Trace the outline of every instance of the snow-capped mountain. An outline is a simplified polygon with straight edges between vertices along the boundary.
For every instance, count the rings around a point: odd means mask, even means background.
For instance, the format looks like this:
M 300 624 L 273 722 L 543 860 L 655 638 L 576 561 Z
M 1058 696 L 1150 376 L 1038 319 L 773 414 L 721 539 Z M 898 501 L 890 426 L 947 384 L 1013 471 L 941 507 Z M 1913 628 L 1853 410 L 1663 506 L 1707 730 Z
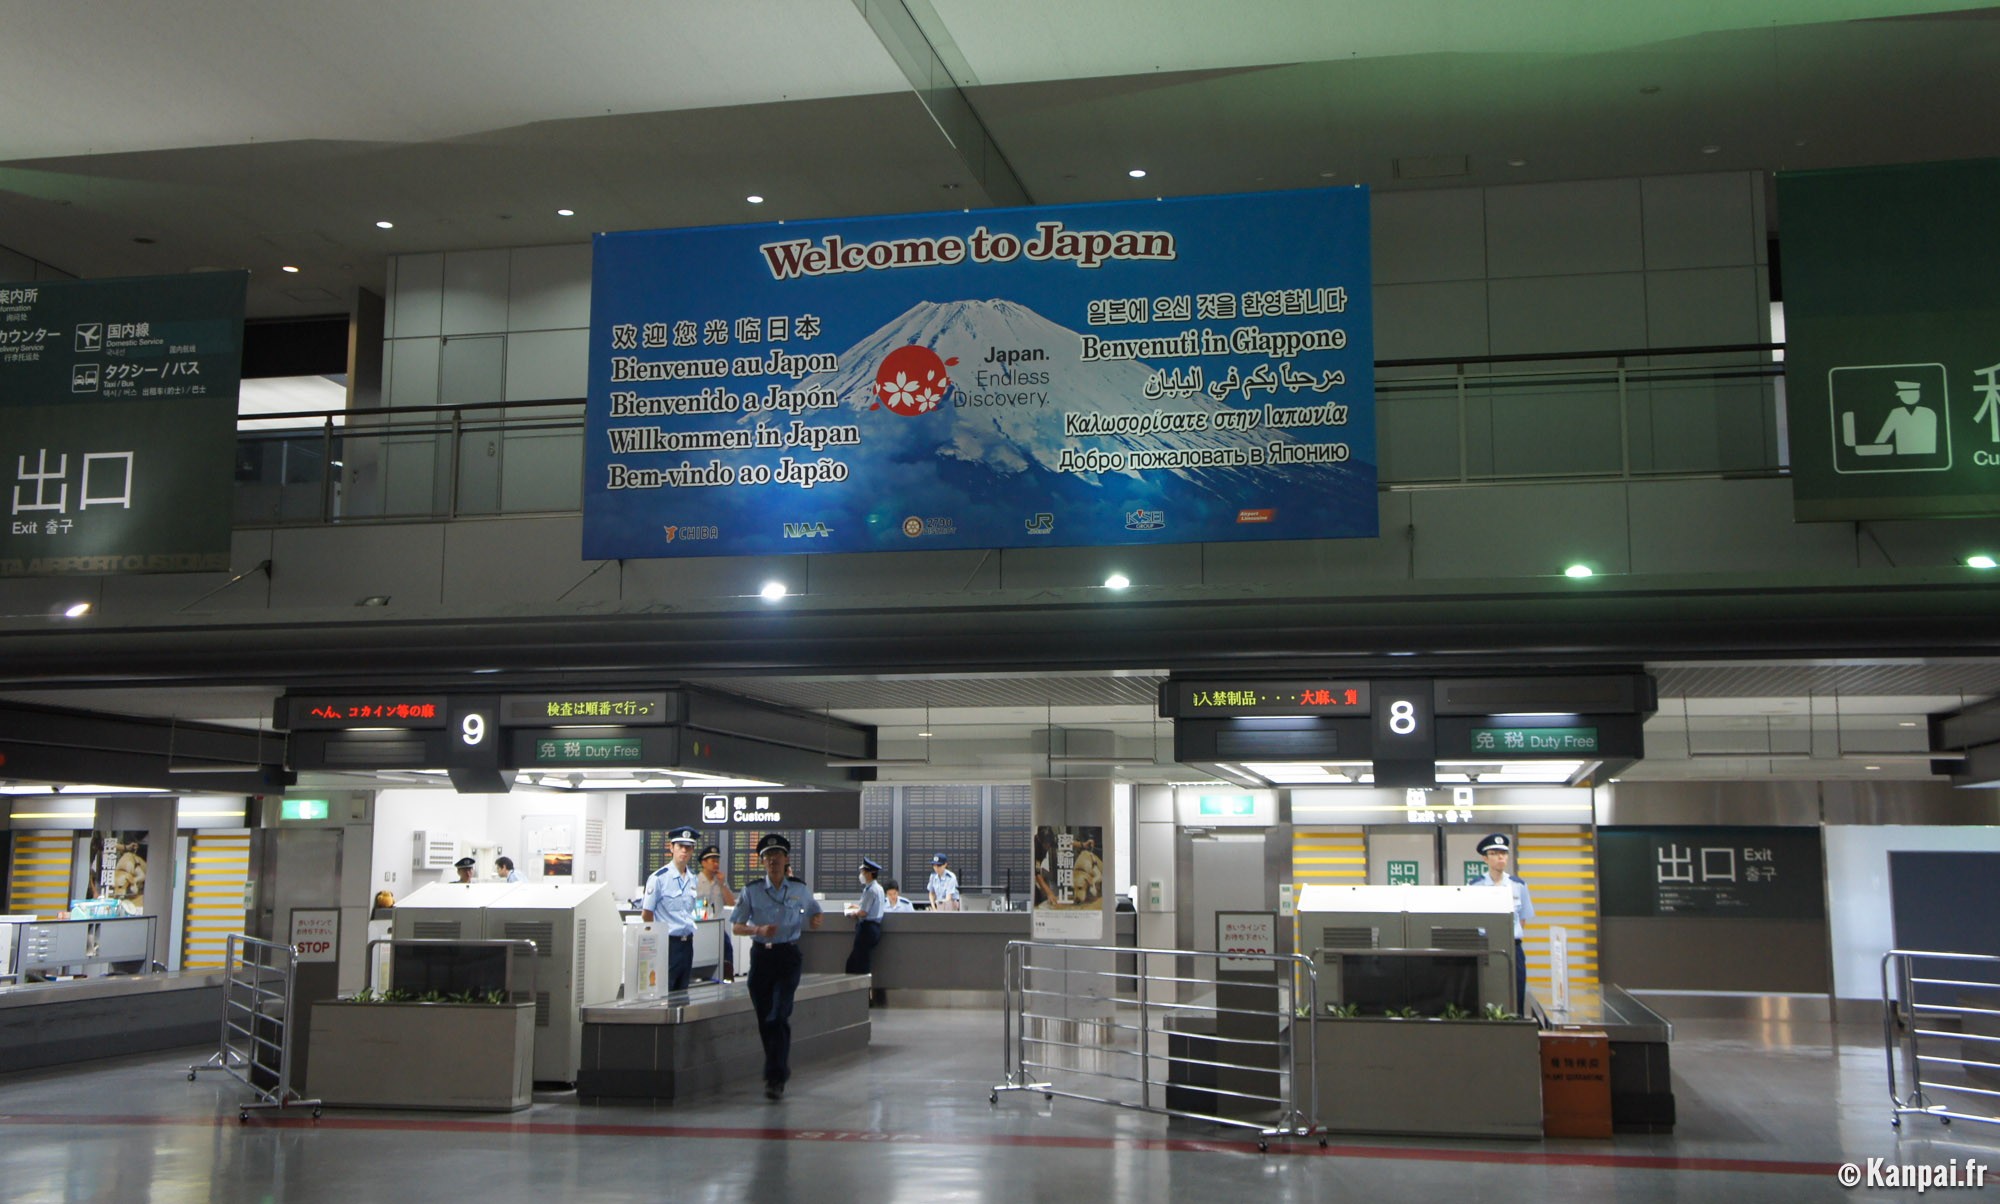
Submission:
M 802 379 L 796 387 L 833 390 L 851 421 L 860 423 L 870 455 L 909 459 L 932 456 L 983 466 L 1003 475 L 1019 474 L 1034 466 L 1055 473 L 1064 449 L 1116 451 L 1259 446 L 1292 439 L 1289 432 L 1260 428 L 1247 432 L 1166 433 L 1065 438 L 1064 413 L 1104 415 L 1210 412 L 1232 409 L 1204 395 L 1148 400 L 1144 392 L 1154 369 L 1133 361 L 1078 362 L 1079 334 L 1008 300 L 921 302 L 842 353 L 839 370 Z M 948 370 L 956 388 L 936 411 L 906 416 L 877 406 L 876 371 L 890 353 L 911 345 L 927 347 L 952 365 Z M 1236 469 L 1171 470 L 1183 480 L 1220 488 Z M 1110 339 L 1179 332 L 1158 328 L 1112 327 L 1098 333 Z M 973 405 L 981 395 L 1026 395 L 1025 404 Z M 995 350 L 1015 358 L 1013 383 L 1003 380 L 1002 365 L 989 359 Z M 1097 474 L 1083 474 L 1078 479 L 1101 485 Z M 1321 399 L 1308 396 L 1285 404 L 1310 404 Z M 1047 374 L 1045 384 L 1030 374 Z M 811 416 L 825 422 L 826 411 Z

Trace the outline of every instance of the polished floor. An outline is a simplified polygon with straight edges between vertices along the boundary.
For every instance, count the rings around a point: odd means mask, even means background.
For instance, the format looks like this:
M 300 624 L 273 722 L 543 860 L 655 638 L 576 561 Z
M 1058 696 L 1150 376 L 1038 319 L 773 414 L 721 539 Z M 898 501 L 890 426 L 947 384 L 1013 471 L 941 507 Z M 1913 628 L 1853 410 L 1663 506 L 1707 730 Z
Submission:
M 697 1108 L 591 1107 L 549 1094 L 524 1113 L 487 1117 L 330 1110 L 317 1124 L 305 1116 L 236 1119 L 246 1089 L 228 1078 L 188 1082 L 183 1069 L 201 1050 L 0 1077 L 0 1202 L 357 1202 L 421 1200 L 645 1202 L 686 1201 L 1169 1201 L 1587 1201 L 1915 1199 L 1914 1190 L 1841 1188 L 1837 1166 L 1874 1157 L 1919 1164 L 1970 1158 L 2000 1164 L 2000 1129 L 1961 1123 L 1947 1130 L 1924 1118 L 1890 1128 L 1880 1039 L 1869 1029 L 1704 1020 L 1677 1023 L 1673 1053 L 1680 1122 L 1674 1135 L 1527 1143 L 1335 1137 L 1327 1150 L 1309 1142 L 1261 1153 L 1237 1131 L 1017 1092 L 988 1104 L 1001 1055 L 997 1012 L 878 1009 L 870 1052 L 799 1071 L 785 1100 L 770 1104 L 752 1080 Z M 2000 1201 L 2000 1174 L 1987 1189 L 1931 1194 Z

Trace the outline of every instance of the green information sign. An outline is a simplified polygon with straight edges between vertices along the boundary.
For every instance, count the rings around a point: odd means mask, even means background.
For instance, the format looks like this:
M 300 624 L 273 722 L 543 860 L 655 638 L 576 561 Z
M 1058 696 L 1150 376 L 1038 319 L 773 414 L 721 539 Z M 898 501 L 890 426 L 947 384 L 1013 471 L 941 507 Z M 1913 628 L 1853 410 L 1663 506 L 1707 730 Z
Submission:
M 0 534 L 0 576 L 96 575 L 139 572 L 226 571 L 229 567 L 246 273 L 222 272 L 131 279 L 0 284 L 0 471 L 6 472 L 8 512 Z
M 1198 816 L 1205 818 L 1249 817 L 1255 814 L 1255 798 L 1249 795 L 1203 795 L 1198 797 Z
M 570 738 L 538 738 L 533 745 L 533 764 L 640 764 L 643 759 L 643 742 L 639 737 L 621 738 Z
M 1783 221 L 1786 382 L 1795 513 L 1803 521 L 2000 515 L 2000 224 L 1993 219 L 1995 197 L 2000 195 L 2000 161 L 1992 160 L 1779 175 L 1778 198 Z
M 301 821 L 324 820 L 329 817 L 329 799 L 300 799 L 286 798 L 281 800 L 280 819 L 286 821 Z
M 1599 750 L 1598 730 L 1594 727 L 1552 728 L 1494 727 L 1471 729 L 1471 748 L 1474 753 L 1501 755 L 1562 755 L 1581 753 L 1595 753 Z
M 1482 858 L 1481 860 L 1466 860 L 1462 862 L 1465 885 L 1473 885 L 1486 877 L 1489 868 Z
M 1387 880 L 1389 885 L 1416 885 L 1420 883 L 1418 862 L 1414 860 L 1391 860 L 1386 863 L 1387 871 Z

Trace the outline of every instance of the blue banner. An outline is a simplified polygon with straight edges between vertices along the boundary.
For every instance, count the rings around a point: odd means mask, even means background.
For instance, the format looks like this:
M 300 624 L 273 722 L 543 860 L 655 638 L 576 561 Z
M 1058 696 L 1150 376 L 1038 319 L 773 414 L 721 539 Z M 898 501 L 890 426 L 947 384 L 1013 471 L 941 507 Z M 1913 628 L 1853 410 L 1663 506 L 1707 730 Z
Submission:
M 583 554 L 585 559 L 1358 537 L 1378 534 L 1367 190 L 1341 189 L 599 235 L 595 238 Z

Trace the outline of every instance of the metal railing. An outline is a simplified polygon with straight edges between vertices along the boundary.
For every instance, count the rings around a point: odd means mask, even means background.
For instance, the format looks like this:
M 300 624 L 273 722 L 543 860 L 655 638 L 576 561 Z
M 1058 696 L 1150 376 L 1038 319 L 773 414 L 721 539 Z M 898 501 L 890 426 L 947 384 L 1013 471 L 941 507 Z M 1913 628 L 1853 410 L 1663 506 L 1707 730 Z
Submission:
M 1375 364 L 1378 480 L 1386 488 L 1422 489 L 1456 484 L 1763 475 L 1784 472 L 1786 460 L 1775 383 L 1782 374 L 1778 344 L 1755 343 L 1433 359 L 1380 360 Z M 493 515 L 574 513 L 582 507 L 585 401 L 576 399 L 265 414 L 246 419 L 238 435 L 236 521 L 241 526 L 417 521 Z
M 1299 955 L 1253 954 L 1014 941 L 1007 944 L 1003 969 L 1003 1079 L 988 1096 L 996 1105 L 1002 1092 L 1028 1092 L 1255 1130 L 1262 1151 L 1273 1137 L 1326 1139 L 1317 1120 L 1316 1046 L 1317 974 L 1311 959 Z M 1147 972 L 1148 957 L 1207 959 L 1268 967 L 1268 973 L 1216 979 Z M 1137 971 L 1119 971 L 1116 958 L 1138 954 Z M 1254 1004 L 1268 995 L 1268 1007 Z
M 2000 956 L 1892 949 L 1881 960 L 1884 1036 L 1893 1127 L 1907 1114 L 1930 1115 L 1947 1124 L 1954 1119 L 2000 1125 Z M 1949 1056 L 1953 1041 L 1959 1056 Z
M 201 1071 L 221 1070 L 252 1088 L 258 1094 L 239 1108 L 239 1119 L 247 1122 L 252 1108 L 310 1107 L 315 1120 L 321 1115 L 321 1100 L 304 1098 L 292 1085 L 293 1007 L 297 960 L 297 947 L 230 933 L 226 946 L 219 1048 L 208 1060 L 188 1067 L 188 1079 L 193 1082 Z

